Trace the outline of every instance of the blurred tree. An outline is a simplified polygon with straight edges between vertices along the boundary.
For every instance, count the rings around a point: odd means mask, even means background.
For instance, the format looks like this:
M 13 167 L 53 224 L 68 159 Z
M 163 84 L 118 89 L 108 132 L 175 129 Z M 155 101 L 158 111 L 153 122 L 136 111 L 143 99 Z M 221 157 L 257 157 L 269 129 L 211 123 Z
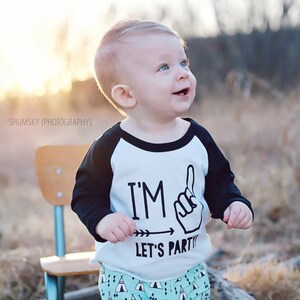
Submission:
M 274 84 L 281 88 L 285 88 L 291 85 L 296 84 L 299 79 L 300 68 L 294 62 L 300 57 L 296 53 L 296 49 L 300 50 L 300 43 L 299 34 L 295 26 L 300 24 L 300 19 L 295 25 L 295 21 L 292 17 L 294 13 L 299 13 L 300 7 L 300 2 L 295 0 L 279 0 L 271 3 L 276 4 L 279 12 L 270 14 L 270 3 L 251 0 L 244 1 L 245 7 L 243 18 L 236 17 L 233 5 L 229 8 L 231 1 L 223 0 L 212 0 L 219 32 L 218 45 L 223 56 L 223 66 L 220 70 L 222 79 L 231 68 L 240 68 L 248 70 L 270 81 Z M 241 24 L 236 24 L 238 19 Z

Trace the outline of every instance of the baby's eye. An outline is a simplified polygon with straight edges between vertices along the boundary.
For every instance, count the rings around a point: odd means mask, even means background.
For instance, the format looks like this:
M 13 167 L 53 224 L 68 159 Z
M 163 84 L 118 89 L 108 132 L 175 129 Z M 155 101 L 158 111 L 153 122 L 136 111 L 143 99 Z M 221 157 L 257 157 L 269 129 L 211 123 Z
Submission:
M 184 60 L 180 62 L 180 66 L 183 67 L 189 67 L 189 60 L 188 59 L 184 59 Z
M 164 71 L 169 69 L 169 66 L 167 64 L 163 64 L 165 65 L 160 66 L 158 70 L 159 71 Z

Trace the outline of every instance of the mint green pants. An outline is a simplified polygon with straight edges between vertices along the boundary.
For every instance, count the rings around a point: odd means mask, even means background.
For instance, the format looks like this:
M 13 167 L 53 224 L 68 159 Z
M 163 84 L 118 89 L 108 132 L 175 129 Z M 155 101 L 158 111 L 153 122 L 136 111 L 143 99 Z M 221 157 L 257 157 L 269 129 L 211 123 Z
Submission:
M 101 298 L 101 300 L 110 300 L 114 299 L 121 300 L 210 300 L 210 287 L 208 275 L 204 264 L 199 264 L 185 273 L 180 277 L 165 281 L 156 281 L 150 282 L 146 281 L 142 281 L 126 274 L 110 270 L 101 266 L 99 281 L 99 287 Z

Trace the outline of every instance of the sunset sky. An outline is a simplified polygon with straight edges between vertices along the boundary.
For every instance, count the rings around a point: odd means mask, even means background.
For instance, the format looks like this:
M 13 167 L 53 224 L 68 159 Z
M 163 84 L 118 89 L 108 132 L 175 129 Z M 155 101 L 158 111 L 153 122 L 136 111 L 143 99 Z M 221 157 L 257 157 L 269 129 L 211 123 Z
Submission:
M 0 100 L 8 96 L 27 94 L 42 95 L 47 92 L 55 93 L 61 90 L 69 90 L 72 80 L 83 80 L 91 76 L 91 61 L 96 47 L 104 31 L 118 20 L 129 17 L 144 18 L 159 20 L 163 18 L 163 22 L 170 26 L 180 23 L 180 33 L 187 35 L 212 36 L 218 33 L 216 20 L 212 0 L 125 0 L 104 1 L 98 0 L 12 0 L 8 1 L 0 0 L 1 5 L 0 14 Z M 235 18 L 228 18 L 228 22 L 232 22 L 233 30 L 246 15 L 247 7 L 251 0 L 240 1 L 236 0 L 222 0 L 216 2 L 223 3 L 220 7 L 231 12 L 234 11 Z M 268 8 L 268 13 L 275 17 L 281 14 L 280 5 L 284 0 L 265 0 L 263 6 Z M 299 9 L 294 9 L 291 19 L 300 20 Z M 194 15 L 192 29 L 187 19 L 191 11 Z M 161 9 L 165 7 L 165 12 L 162 16 Z M 300 4 L 300 0 L 295 0 Z

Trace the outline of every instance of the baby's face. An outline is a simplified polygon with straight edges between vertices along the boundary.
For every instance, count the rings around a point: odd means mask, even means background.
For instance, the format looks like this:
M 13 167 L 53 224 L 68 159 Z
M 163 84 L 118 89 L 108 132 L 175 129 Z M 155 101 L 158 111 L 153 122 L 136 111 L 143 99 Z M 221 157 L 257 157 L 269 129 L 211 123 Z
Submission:
M 189 68 L 189 62 L 187 58 L 183 47 L 179 39 L 175 36 L 167 34 L 148 34 L 129 38 L 129 46 L 123 51 L 119 60 L 121 64 L 121 80 L 130 87 L 133 96 L 136 100 L 136 108 L 143 117 L 165 117 L 169 116 L 176 117 L 187 111 L 190 107 L 195 97 L 196 81 L 195 77 Z

